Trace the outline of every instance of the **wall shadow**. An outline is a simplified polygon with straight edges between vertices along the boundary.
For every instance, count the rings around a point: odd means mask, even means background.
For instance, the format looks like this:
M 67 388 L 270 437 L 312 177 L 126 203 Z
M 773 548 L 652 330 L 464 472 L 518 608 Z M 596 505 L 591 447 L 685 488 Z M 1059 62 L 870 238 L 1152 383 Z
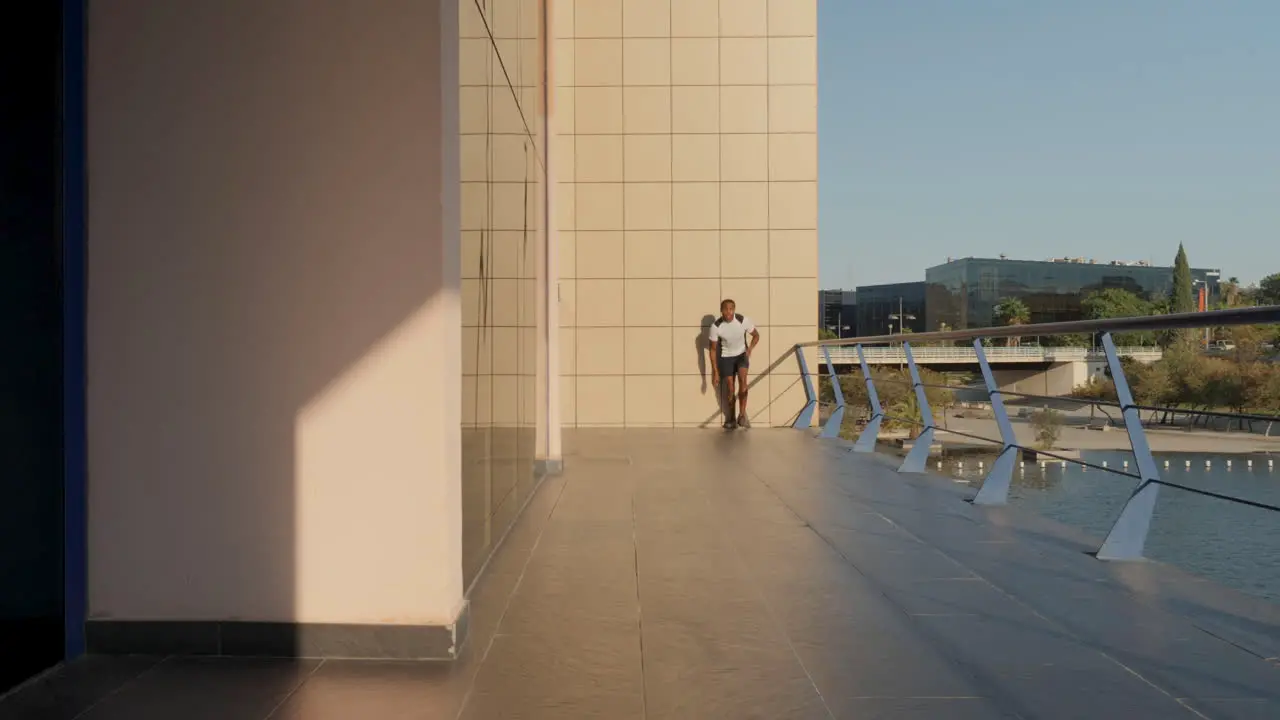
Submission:
M 694 339 L 694 344 L 697 357 L 697 363 L 699 374 L 702 380 L 701 392 L 705 395 L 708 391 L 709 387 L 708 379 L 711 371 L 708 362 L 710 347 L 710 331 L 715 322 L 716 316 L 709 314 L 702 318 L 698 335 Z M 723 412 L 723 405 L 721 401 L 720 405 Z
M 797 351 L 793 348 L 771 363 L 765 370 L 752 376 L 748 384 L 748 390 L 754 389 L 763 378 L 773 376 L 775 370 L 790 359 L 794 359 Z M 718 403 L 720 411 L 708 417 L 697 426 L 701 428 L 705 428 L 715 423 L 717 418 L 721 417 L 724 411 L 724 404 L 723 399 Z M 773 396 L 765 403 L 764 408 L 772 408 L 776 397 L 782 396 L 780 392 L 772 392 Z M 803 380 L 797 374 L 788 385 L 786 389 L 798 384 Z M 795 412 L 791 418 L 786 424 L 793 422 L 803 408 L 796 408 Z

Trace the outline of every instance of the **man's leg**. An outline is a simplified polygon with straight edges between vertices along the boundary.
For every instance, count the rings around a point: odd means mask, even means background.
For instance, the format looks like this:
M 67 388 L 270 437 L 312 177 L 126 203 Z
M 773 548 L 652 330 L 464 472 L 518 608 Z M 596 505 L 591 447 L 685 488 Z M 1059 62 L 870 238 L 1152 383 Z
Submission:
M 724 385 L 724 389 L 722 397 L 725 416 L 725 427 L 733 427 L 736 422 L 734 408 L 735 410 L 735 376 L 732 372 L 722 373 Z
M 737 370 L 738 400 L 739 404 L 738 417 L 738 424 L 744 427 L 750 427 L 750 422 L 747 411 L 747 407 L 749 387 L 748 378 L 748 367 L 744 361 Z

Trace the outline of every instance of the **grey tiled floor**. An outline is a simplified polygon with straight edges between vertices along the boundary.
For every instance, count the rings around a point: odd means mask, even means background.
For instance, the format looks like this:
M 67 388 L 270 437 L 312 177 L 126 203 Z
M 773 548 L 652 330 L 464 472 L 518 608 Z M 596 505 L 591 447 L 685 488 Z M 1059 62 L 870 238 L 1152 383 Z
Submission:
M 568 438 L 567 472 L 545 483 L 484 575 L 473 597 L 473 630 L 463 661 L 445 664 L 225 659 L 89 658 L 0 702 L 0 718 L 248 720 L 604 718 L 779 719 L 792 718 L 1280 718 L 1280 666 L 1265 659 L 1280 656 L 1280 614 L 1275 606 L 1230 593 L 1156 563 L 1104 564 L 1085 555 L 1093 541 L 1033 515 L 972 507 L 945 479 L 898 476 L 883 458 L 856 456 L 795 431 L 761 430 L 724 434 L 717 431 L 586 431 Z

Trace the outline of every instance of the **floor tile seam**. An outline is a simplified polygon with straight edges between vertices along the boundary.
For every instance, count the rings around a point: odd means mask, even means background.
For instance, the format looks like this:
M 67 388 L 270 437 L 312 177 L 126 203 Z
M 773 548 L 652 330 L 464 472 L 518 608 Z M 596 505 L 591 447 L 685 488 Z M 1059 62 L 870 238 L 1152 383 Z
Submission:
M 306 676 L 299 681 L 282 699 L 264 716 L 263 720 L 270 720 L 276 716 L 279 712 L 319 671 L 326 664 L 327 659 L 321 658 Z
M 549 522 L 570 483 L 566 478 L 561 484 L 555 499 L 550 505 L 515 582 L 510 590 L 487 644 L 476 665 L 475 671 L 470 675 L 454 720 L 461 720 L 468 704 L 474 694 L 476 682 L 501 630 L 502 622 L 506 617 L 531 561 L 536 553 Z
M 643 601 L 640 579 L 640 558 L 636 519 L 635 496 L 633 491 L 631 501 L 631 535 L 633 551 L 633 561 L 636 608 L 636 632 L 639 649 L 640 665 L 641 699 L 641 717 L 648 719 L 648 680 L 646 666 L 646 658 L 644 638 Z
M 162 666 L 177 658 L 173 655 L 166 655 L 153 664 L 92 703 L 73 716 L 71 720 L 80 720 L 85 717 L 92 711 L 128 688 L 138 684 L 146 677 L 156 672 Z
M 737 564 L 756 594 L 758 601 L 762 603 L 776 631 L 784 638 L 792 657 L 804 673 L 809 685 L 820 701 L 829 718 L 835 720 L 836 716 L 818 685 L 812 672 L 802 659 L 793 640 L 758 582 L 734 540 L 724 532 L 723 528 L 717 525 L 717 532 L 728 545 L 732 552 Z M 745 472 L 760 481 L 749 465 L 744 465 Z M 710 511 L 710 498 L 704 498 Z
M 1060 621 L 1050 617 L 1028 602 L 998 585 L 990 579 L 956 559 L 944 550 L 925 541 L 903 526 L 902 530 L 910 534 L 923 544 L 930 546 L 937 552 L 958 566 L 965 569 L 990 588 L 1030 613 L 1050 627 L 1055 629 L 1071 642 L 1086 651 L 1100 656 L 1149 687 L 1177 703 L 1196 716 L 1209 720 L 1206 716 L 1185 702 L 1178 700 L 1176 694 L 1124 662 L 1111 653 L 1081 641 L 1077 633 Z M 893 523 L 892 519 L 885 517 L 889 521 Z
M 883 582 L 865 572 L 826 537 L 819 528 L 810 523 L 811 530 L 820 537 L 852 568 L 875 588 L 885 601 L 904 615 L 916 634 L 925 635 L 924 631 L 906 608 L 888 593 Z M 1207 719 L 1204 715 L 1184 702 L 1179 702 L 1174 695 L 1151 681 L 1108 654 L 1086 647 L 1086 649 L 1101 655 L 1111 663 L 1139 680 L 1159 693 L 1173 700 L 1196 716 Z M 963 676 L 976 682 L 990 685 L 991 681 L 976 676 L 964 659 L 942 648 L 935 648 L 936 653 L 944 662 Z M 788 509 L 803 519 L 786 501 L 778 491 L 762 478 L 757 476 L 757 480 L 766 485 Z M 1033 609 L 1029 608 L 1039 619 L 1052 627 L 1059 627 L 1059 633 L 1065 630 Z M 973 574 L 1002 594 L 1008 595 L 978 574 Z M 935 548 L 934 549 L 961 567 L 966 567 Z M 932 547 L 918 538 L 912 534 L 916 541 L 928 547 Z M 991 698 L 994 703 L 1001 704 L 1000 698 Z M 1025 603 L 1013 598 L 1017 604 L 1026 607 Z M 1074 637 L 1070 632 L 1063 632 L 1067 637 Z M 888 517 L 883 519 L 892 522 Z
M 1110 596 L 1110 601 L 1136 606 L 1146 618 L 1205 635 L 1253 658 L 1266 660 L 1260 654 L 1213 632 L 1190 616 L 1165 607 L 1157 599 L 1136 592 L 1118 579 L 1107 577 L 1102 587 Z M 1001 594 L 1048 623 L 1066 638 L 1120 666 L 1143 681 L 1171 696 L 1175 694 L 1127 665 L 1109 652 L 1092 647 L 1080 639 L 1088 637 L 1089 630 L 1076 630 L 1070 623 L 1050 617 L 1022 598 L 942 549 L 939 545 L 917 536 L 920 542 L 966 570 Z M 1019 552 L 1030 550 L 1033 556 L 1075 558 L 1059 547 L 1038 539 L 1025 537 L 1016 545 Z M 904 532 L 915 536 L 917 532 L 890 518 Z M 1024 528 L 1015 527 L 1015 532 L 1023 533 Z
M 1261 654 L 1219 635 L 1201 624 L 1194 617 L 1166 607 L 1159 599 L 1137 592 L 1126 583 L 1114 577 L 1107 576 L 1102 579 L 1101 587 L 1109 592 L 1114 600 L 1136 605 L 1149 617 L 1155 615 L 1168 622 L 1178 624 L 1207 635 L 1256 658 L 1265 659 Z M 1062 548 L 1040 539 L 1025 536 L 1033 529 L 1015 525 L 1011 529 L 1021 537 L 1013 544 L 1016 552 L 1030 554 L 1029 560 L 1044 558 L 1052 560 L 1076 560 L 1075 556 Z M 917 541 L 978 577 L 1026 608 L 1032 606 L 985 575 L 977 572 L 968 564 L 941 550 L 940 545 L 917 535 L 916 531 L 909 529 L 904 523 L 888 518 L 900 531 L 915 536 Z M 1055 620 L 1073 637 L 1078 634 L 1064 623 Z M 854 496 L 849 496 L 853 502 L 871 505 Z

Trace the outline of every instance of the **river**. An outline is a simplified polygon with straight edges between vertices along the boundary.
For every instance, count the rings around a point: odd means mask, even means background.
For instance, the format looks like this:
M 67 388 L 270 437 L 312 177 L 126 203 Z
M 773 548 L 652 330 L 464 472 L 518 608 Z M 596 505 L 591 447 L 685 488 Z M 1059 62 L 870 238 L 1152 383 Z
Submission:
M 1162 486 L 1146 549 L 1147 557 L 1166 562 L 1241 591 L 1280 602 L 1280 513 L 1226 501 Z M 1081 466 L 1052 461 L 1043 468 L 1031 461 L 1014 471 L 1010 505 L 1024 508 L 1104 538 L 1137 483 L 1135 479 Z M 1156 458 L 1163 480 L 1280 507 L 1280 456 L 1274 454 L 1232 455 L 1188 453 L 1156 453 Z M 995 458 L 994 454 L 946 455 L 941 472 L 977 488 Z M 1119 469 L 1128 461 L 1130 472 L 1135 471 L 1131 453 L 1123 451 L 1082 451 L 1083 461 Z

